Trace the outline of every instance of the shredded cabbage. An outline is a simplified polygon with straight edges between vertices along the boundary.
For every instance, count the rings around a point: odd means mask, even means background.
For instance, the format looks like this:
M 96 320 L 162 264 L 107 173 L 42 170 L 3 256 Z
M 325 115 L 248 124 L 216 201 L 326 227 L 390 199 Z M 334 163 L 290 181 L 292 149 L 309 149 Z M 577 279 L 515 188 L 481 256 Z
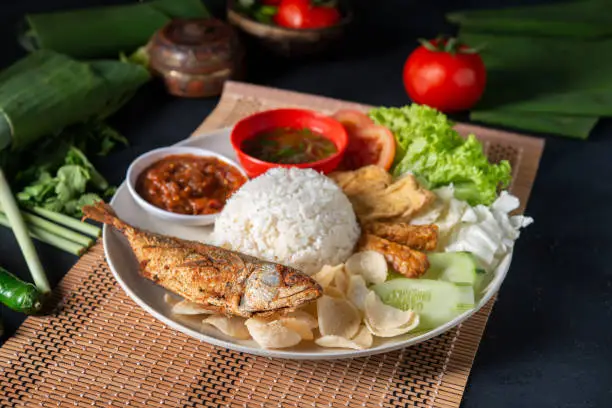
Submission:
M 519 199 L 505 191 L 501 192 L 499 197 L 493 202 L 491 206 L 479 205 L 472 207 L 453 196 L 453 185 L 433 191 L 437 194 L 437 202 L 431 209 L 411 221 L 414 224 L 422 224 L 426 221 L 435 223 L 439 228 L 439 249 L 448 252 L 469 252 L 473 254 L 481 267 L 487 271 L 493 271 L 511 250 L 520 234 L 520 230 L 533 222 L 533 218 L 520 215 L 509 216 L 509 213 L 519 207 Z
M 426 182 L 426 187 L 433 188 L 454 184 L 454 196 L 473 205 L 483 204 L 488 206 L 496 199 L 498 188 L 507 186 L 511 176 L 510 164 L 506 161 L 502 161 L 498 164 L 490 164 L 484 154 L 481 143 L 471 134 L 465 140 L 452 128 L 453 124 L 445 115 L 430 107 L 413 104 L 400 108 L 377 108 L 370 111 L 370 116 L 375 122 L 388 128 L 395 134 L 397 148 L 393 171 L 394 176 L 400 176 L 410 171 Z

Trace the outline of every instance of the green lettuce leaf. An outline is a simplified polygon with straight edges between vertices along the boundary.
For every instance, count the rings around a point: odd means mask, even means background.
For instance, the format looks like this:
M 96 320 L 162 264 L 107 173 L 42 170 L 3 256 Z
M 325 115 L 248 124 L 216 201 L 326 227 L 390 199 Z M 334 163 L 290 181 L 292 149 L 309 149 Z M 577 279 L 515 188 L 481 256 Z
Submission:
M 396 136 L 397 148 L 393 171 L 394 176 L 400 176 L 407 173 L 412 173 L 426 182 L 429 189 L 451 184 L 455 185 L 455 196 L 473 205 L 481 204 L 490 205 L 497 196 L 498 188 L 506 186 L 510 182 L 511 172 L 510 164 L 506 161 L 495 164 L 490 164 L 484 153 L 480 142 L 471 134 L 465 140 L 453 128 L 453 123 L 442 113 L 429 107 L 414 104 L 400 108 L 378 108 L 371 111 L 370 116 L 376 123 L 388 127 Z

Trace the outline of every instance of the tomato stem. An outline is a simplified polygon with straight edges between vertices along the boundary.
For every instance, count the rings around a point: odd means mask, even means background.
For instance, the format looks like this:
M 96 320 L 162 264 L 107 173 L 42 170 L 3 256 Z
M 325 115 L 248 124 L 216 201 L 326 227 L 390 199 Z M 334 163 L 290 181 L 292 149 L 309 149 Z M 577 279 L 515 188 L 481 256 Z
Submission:
M 444 49 L 445 51 L 450 53 L 453 55 L 456 53 L 457 49 L 457 39 L 455 38 L 449 38 L 446 42 Z
M 428 50 L 434 52 L 446 52 L 452 55 L 459 54 L 477 54 L 485 47 L 481 46 L 476 48 L 473 48 L 461 42 L 456 37 L 447 37 L 443 35 L 440 35 L 433 40 L 418 39 L 419 43 Z

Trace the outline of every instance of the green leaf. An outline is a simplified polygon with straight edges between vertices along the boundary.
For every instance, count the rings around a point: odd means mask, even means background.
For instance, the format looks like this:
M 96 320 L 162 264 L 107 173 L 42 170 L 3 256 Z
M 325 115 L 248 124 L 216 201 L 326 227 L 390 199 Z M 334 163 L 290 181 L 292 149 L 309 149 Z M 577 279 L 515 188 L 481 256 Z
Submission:
M 102 200 L 101 197 L 96 194 L 92 193 L 88 193 L 81 196 L 77 199 L 70 200 L 64 204 L 63 212 L 69 215 L 76 217 L 82 217 L 82 207 L 86 205 L 92 205 L 97 202 Z
M 66 160 L 66 164 L 72 164 L 83 167 L 85 169 L 86 169 L 92 184 L 94 185 L 94 187 L 100 190 L 104 190 L 109 187 L 108 183 L 104 177 L 99 173 L 87 158 L 80 150 L 75 147 L 71 147 L 67 155 Z
M 63 210 L 64 205 L 56 198 L 58 197 L 54 197 L 46 200 L 40 205 L 45 209 L 55 212 L 62 212 Z
M 501 9 L 456 11 L 446 15 L 447 20 L 453 23 L 460 24 L 462 28 L 473 32 L 507 34 L 513 34 L 538 37 L 542 37 L 593 38 L 608 36 L 612 33 L 612 15 L 609 11 L 609 2 L 602 0 L 583 0 L 579 1 L 570 1 L 556 2 L 552 4 L 534 5 Z
M 130 53 L 147 42 L 154 33 L 174 18 L 205 18 L 211 16 L 200 0 L 155 0 L 134 2 L 130 4 L 99 7 L 91 7 L 73 10 L 26 15 L 26 22 L 35 35 L 33 43 L 43 48 L 50 49 L 77 58 L 84 59 L 106 57 L 115 57 L 120 51 Z
M 121 134 L 111 127 L 102 123 L 100 127 L 96 129 L 97 133 L 97 136 L 100 140 L 100 148 L 97 154 L 101 156 L 105 156 L 119 143 L 127 146 L 129 143 L 127 139 Z
M 481 143 L 471 134 L 465 140 L 453 129 L 452 124 L 445 115 L 430 107 L 414 104 L 401 108 L 378 108 L 371 111 L 370 116 L 375 122 L 388 128 L 394 133 L 397 142 L 396 163 L 393 170 L 395 177 L 410 172 L 425 180 L 430 189 L 451 184 L 459 185 L 459 198 L 467 200 L 471 205 L 492 203 L 497 196 L 497 189 L 509 183 L 511 175 L 510 165 L 506 160 L 496 164 L 490 164 L 484 153 Z
M 40 50 L 29 55 L 0 73 L 0 149 L 10 148 L 14 151 L 26 151 L 32 145 L 42 143 L 63 131 L 75 134 L 77 129 L 84 129 L 88 126 L 81 124 L 109 116 L 122 106 L 138 88 L 150 79 L 148 71 L 141 66 L 117 61 L 94 61 L 87 63 L 73 60 L 63 55 L 46 50 Z M 72 136 L 75 143 L 81 138 Z M 66 128 L 74 125 L 74 129 Z
M 138 48 L 135 52 L 128 56 L 123 52 L 119 54 L 119 60 L 123 62 L 137 64 L 135 65 L 140 65 L 144 68 L 149 69 L 150 62 L 150 58 L 146 45 Z
M 523 112 L 499 109 L 491 109 L 487 110 L 476 110 L 471 112 L 470 116 L 470 120 L 492 125 L 501 126 L 533 132 L 547 133 L 562 136 L 581 139 L 587 139 L 590 133 L 597 123 L 599 119 L 598 117 L 580 116 L 563 114 Z
M 609 51 L 612 47 L 612 39 L 597 41 L 585 41 L 572 39 L 542 38 L 521 36 L 462 33 L 461 40 L 471 44 L 487 43 L 487 49 L 480 54 L 487 69 L 487 86 L 482 99 L 476 106 L 476 110 L 502 110 L 506 111 L 554 114 L 573 116 L 612 116 L 612 75 L 612 55 Z
M 32 184 L 26 187 L 20 192 L 17 195 L 18 200 L 23 203 L 27 203 L 29 202 L 33 204 L 38 203 L 43 201 L 53 193 L 57 184 L 57 180 L 51 176 L 48 172 L 42 172 L 39 179 Z
M 66 202 L 79 196 L 85 192 L 87 183 L 90 178 L 90 176 L 86 169 L 77 165 L 65 165 L 58 170 L 57 177 L 58 182 L 55 188 L 55 192 L 59 201 L 62 202 Z
M 108 188 L 102 194 L 105 199 L 109 199 L 113 197 L 115 194 L 117 190 L 117 187 L 113 186 L 112 186 Z
M 264 15 L 272 17 L 277 14 L 278 10 L 278 7 L 274 6 L 261 6 L 259 9 L 260 12 Z

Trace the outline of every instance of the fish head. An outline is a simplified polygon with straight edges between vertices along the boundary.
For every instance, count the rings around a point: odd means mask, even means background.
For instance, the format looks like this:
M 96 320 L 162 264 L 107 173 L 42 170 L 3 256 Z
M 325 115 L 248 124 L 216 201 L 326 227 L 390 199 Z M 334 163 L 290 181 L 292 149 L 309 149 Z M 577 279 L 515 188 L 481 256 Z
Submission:
M 323 293 L 321 286 L 312 278 L 296 269 L 282 265 L 265 262 L 255 264 L 245 283 L 245 289 L 240 301 L 239 308 L 242 313 L 246 314 L 259 313 L 288 308 L 294 308 L 318 299 Z

